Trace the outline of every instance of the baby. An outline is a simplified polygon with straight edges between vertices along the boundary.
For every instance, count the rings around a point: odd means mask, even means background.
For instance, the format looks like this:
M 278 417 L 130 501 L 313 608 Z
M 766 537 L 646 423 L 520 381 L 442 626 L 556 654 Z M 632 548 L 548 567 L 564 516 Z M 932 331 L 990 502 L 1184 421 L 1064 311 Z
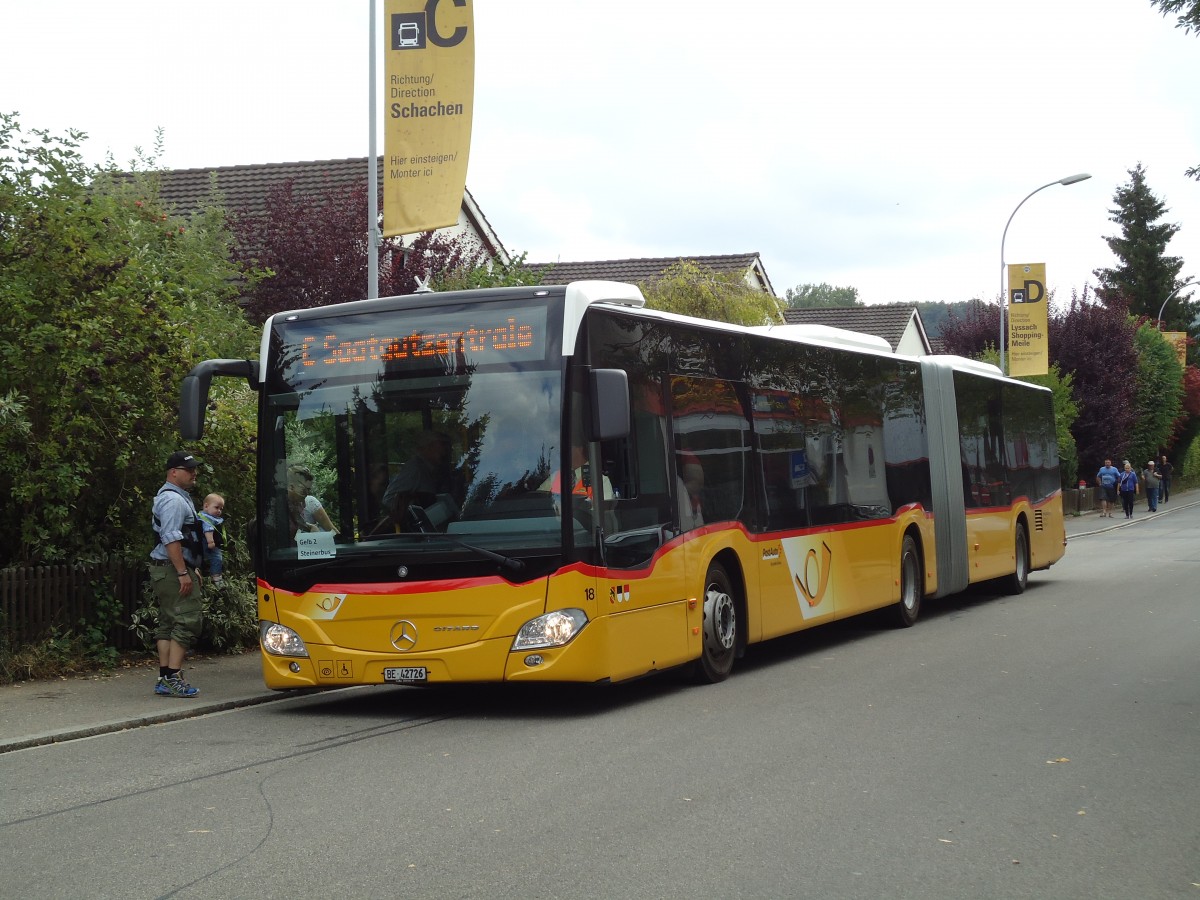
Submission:
M 214 582 L 220 582 L 223 577 L 223 549 L 225 542 L 224 520 L 223 516 L 225 504 L 224 498 L 220 494 L 212 493 L 205 497 L 202 510 L 198 515 L 201 521 L 205 542 L 204 549 L 208 572 Z

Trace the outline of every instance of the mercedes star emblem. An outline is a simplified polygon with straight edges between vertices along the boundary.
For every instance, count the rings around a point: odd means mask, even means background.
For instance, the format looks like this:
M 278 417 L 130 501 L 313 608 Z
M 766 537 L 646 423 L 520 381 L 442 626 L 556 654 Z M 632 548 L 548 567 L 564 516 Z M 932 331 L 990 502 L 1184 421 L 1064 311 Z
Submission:
M 406 652 L 412 649 L 417 644 L 418 634 L 416 626 L 410 620 L 400 620 L 391 628 L 390 639 L 392 644 L 398 651 Z

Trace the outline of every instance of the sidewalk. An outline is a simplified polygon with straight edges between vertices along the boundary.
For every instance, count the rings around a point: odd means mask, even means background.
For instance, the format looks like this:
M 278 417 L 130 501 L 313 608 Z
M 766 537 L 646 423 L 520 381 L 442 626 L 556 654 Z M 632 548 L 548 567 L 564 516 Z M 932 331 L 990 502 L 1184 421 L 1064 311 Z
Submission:
M 269 690 L 263 685 L 259 650 L 246 653 L 189 660 L 185 665 L 185 677 L 201 691 L 197 698 L 185 699 L 157 696 L 152 692 L 158 673 L 156 664 L 99 674 L 36 681 L 0 686 L 0 753 L 197 716 L 216 711 L 257 704 L 294 695 Z
M 188 660 L 185 677 L 201 691 L 194 699 L 161 697 L 152 693 L 158 668 L 148 660 L 146 666 L 113 672 L 0 686 L 0 753 L 202 715 L 211 712 L 248 706 L 294 696 L 295 692 L 275 692 L 263 687 L 259 650 L 246 653 Z M 1116 528 L 1128 527 L 1200 501 L 1179 491 L 1167 506 L 1150 515 L 1141 497 L 1133 520 L 1125 520 L 1119 510 L 1113 518 L 1100 518 L 1098 510 L 1065 519 L 1068 540 Z
M 1192 491 L 1172 490 L 1171 494 L 1172 500 L 1165 504 L 1160 501 L 1156 512 L 1149 513 L 1144 495 L 1139 494 L 1135 502 L 1133 518 L 1125 520 L 1120 501 L 1117 501 L 1111 518 L 1101 518 L 1097 509 L 1078 516 L 1067 515 L 1065 521 L 1068 539 L 1097 533 L 1115 528 L 1132 526 L 1142 521 L 1199 503 L 1200 497 L 1195 496 Z

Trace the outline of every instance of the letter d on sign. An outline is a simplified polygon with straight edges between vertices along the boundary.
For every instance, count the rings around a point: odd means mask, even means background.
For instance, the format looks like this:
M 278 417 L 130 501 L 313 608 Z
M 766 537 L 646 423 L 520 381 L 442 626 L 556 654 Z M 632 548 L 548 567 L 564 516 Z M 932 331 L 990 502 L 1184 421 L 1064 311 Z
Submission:
M 1011 349 L 1008 374 L 1012 376 L 1044 375 L 1048 370 L 1048 321 L 1045 264 L 1039 263 L 1008 267 L 1008 288 L 1013 301 L 1010 307 L 1008 342 Z

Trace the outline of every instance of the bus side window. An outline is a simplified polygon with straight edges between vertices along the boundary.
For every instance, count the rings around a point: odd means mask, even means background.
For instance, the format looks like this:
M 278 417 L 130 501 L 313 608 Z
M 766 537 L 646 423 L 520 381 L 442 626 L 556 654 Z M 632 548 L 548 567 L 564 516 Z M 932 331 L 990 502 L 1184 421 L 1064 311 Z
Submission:
M 745 510 L 750 427 L 735 385 L 731 381 L 674 376 L 672 380 L 673 421 L 677 455 L 695 460 L 703 469 L 704 481 L 699 497 L 705 524 L 741 519 Z
M 673 523 L 674 518 L 671 495 L 668 489 L 666 425 L 655 385 L 644 385 L 632 391 L 633 399 L 631 432 L 628 438 L 602 443 L 601 448 L 603 464 L 617 495 L 613 502 L 614 521 L 613 540 L 607 544 L 609 566 L 632 568 L 647 563 L 661 544 L 661 536 Z
M 609 480 L 613 487 L 615 499 L 635 499 L 638 495 L 636 458 L 632 455 L 629 437 L 615 440 L 601 442 L 600 448 L 602 472 Z

